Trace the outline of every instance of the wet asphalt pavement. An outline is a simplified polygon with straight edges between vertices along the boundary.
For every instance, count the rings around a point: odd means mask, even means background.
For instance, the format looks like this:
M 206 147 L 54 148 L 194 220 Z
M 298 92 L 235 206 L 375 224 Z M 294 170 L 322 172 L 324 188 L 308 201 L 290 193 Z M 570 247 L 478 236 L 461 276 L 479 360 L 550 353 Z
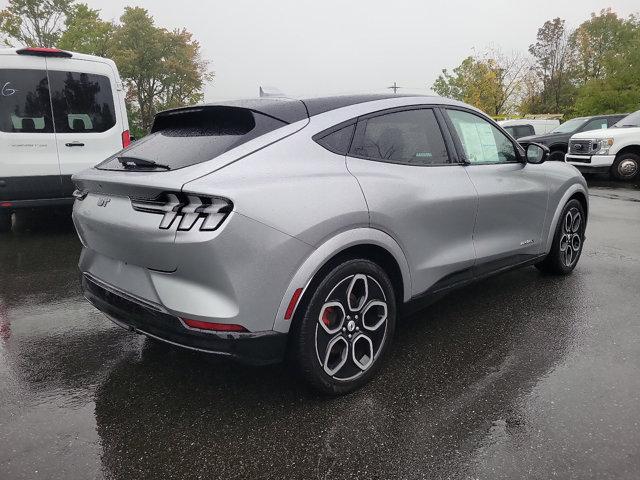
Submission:
M 458 291 L 400 323 L 394 348 L 380 377 L 351 396 L 331 400 L 317 397 L 306 389 L 282 366 L 251 368 L 160 345 L 115 327 L 80 296 L 76 266 L 80 247 L 69 220 L 58 223 L 40 217 L 16 233 L 0 235 L 0 479 L 270 478 L 274 479 L 343 478 L 384 479 L 450 478 L 473 479 L 557 478 L 640 479 L 640 186 L 593 181 L 586 246 L 574 275 L 564 278 L 545 277 L 532 267 L 506 274 Z

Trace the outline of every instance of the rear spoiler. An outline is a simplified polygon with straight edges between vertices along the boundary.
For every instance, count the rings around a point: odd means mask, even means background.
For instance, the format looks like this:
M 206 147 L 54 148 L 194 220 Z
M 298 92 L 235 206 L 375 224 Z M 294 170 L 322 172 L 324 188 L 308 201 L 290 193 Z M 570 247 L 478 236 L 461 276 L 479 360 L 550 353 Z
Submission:
M 308 119 L 309 115 L 305 104 L 300 100 L 278 97 L 268 97 L 259 99 L 222 102 L 214 104 L 207 104 L 173 109 L 160 112 L 156 114 L 151 130 L 153 132 L 166 129 L 170 125 L 179 123 L 178 117 L 186 118 L 190 116 L 206 115 L 207 110 L 223 108 L 228 108 L 231 110 L 248 110 L 268 116 L 285 123 L 289 124 Z

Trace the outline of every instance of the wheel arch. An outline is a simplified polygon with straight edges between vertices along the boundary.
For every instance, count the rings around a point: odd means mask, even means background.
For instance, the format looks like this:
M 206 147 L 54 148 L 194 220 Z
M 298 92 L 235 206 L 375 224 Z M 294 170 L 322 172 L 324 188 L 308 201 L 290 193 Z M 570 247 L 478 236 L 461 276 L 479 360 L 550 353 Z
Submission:
M 628 153 L 632 153 L 638 155 L 640 155 L 640 145 L 632 144 L 633 145 L 628 145 L 619 150 L 616 155 L 616 159 L 617 159 L 622 155 Z
M 588 212 L 589 206 L 588 197 L 588 193 L 585 187 L 579 183 L 575 183 L 568 188 L 558 203 L 554 213 L 554 215 L 548 231 L 545 251 L 547 254 L 550 250 L 557 225 L 562 211 L 565 205 L 572 199 L 576 199 L 582 204 L 585 209 L 585 229 L 588 221 Z
M 568 143 L 557 143 L 550 145 L 549 148 L 551 152 L 556 151 L 562 151 L 563 153 L 567 153 L 568 151 Z
M 394 287 L 398 302 L 407 302 L 411 296 L 411 282 L 409 266 L 403 251 L 397 242 L 389 235 L 379 230 L 370 228 L 359 228 L 341 233 L 324 242 L 315 250 L 311 253 L 294 274 L 290 283 L 282 299 L 274 320 L 274 330 L 284 333 L 288 332 L 300 306 L 305 304 L 310 297 L 315 281 L 321 278 L 323 274 L 338 264 L 350 258 L 364 258 L 373 261 L 382 267 L 388 275 Z M 294 294 L 299 289 L 303 289 L 294 307 L 293 314 L 289 320 L 285 320 L 285 314 Z

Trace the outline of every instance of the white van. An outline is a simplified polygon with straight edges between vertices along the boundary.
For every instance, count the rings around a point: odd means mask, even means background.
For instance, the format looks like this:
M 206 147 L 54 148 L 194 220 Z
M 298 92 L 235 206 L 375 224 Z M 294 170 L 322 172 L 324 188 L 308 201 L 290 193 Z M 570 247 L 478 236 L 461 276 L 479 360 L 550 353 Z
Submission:
M 559 119 L 513 119 L 500 121 L 497 123 L 504 128 L 513 138 L 517 139 L 528 136 L 535 135 L 540 135 L 548 133 L 560 125 Z
M 22 208 L 57 206 L 73 203 L 71 175 L 96 164 L 130 144 L 129 126 L 124 101 L 124 89 L 114 62 L 105 58 L 45 48 L 26 48 L 22 49 L 0 49 L 0 232 L 11 227 L 11 213 Z

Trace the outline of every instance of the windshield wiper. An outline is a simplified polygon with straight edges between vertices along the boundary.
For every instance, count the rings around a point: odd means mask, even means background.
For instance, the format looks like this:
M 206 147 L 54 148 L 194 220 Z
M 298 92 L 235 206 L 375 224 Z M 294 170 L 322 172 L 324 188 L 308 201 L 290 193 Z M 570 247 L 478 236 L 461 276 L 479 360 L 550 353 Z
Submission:
M 122 164 L 125 169 L 146 168 L 156 168 L 168 170 L 172 170 L 170 166 L 158 163 L 154 161 L 136 157 L 128 156 L 122 156 L 117 158 L 120 163 Z

